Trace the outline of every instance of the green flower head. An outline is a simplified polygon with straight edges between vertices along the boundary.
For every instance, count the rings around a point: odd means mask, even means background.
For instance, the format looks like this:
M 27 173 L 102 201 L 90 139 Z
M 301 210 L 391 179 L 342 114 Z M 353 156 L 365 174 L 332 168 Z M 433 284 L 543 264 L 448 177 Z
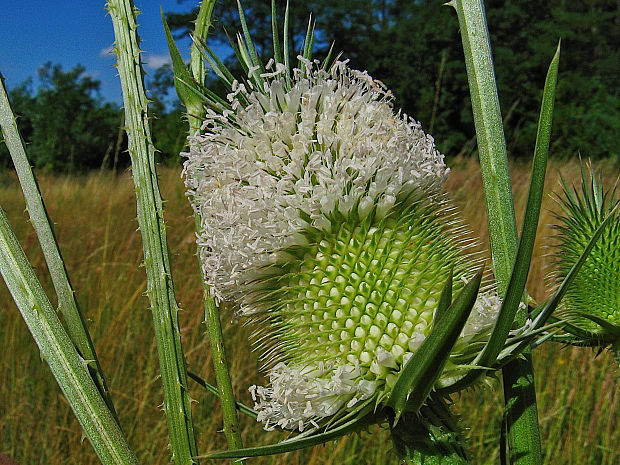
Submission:
M 250 388 L 265 428 L 302 429 L 353 413 L 370 404 L 379 405 L 385 400 L 407 361 L 429 336 L 444 284 L 453 269 L 455 293 L 461 289 L 479 266 L 478 256 L 468 252 L 467 234 L 453 207 L 441 192 L 448 171 L 432 140 L 414 119 L 393 111 L 390 92 L 365 72 L 352 70 L 342 60 L 325 67 L 300 55 L 299 67 L 288 73 L 286 65 L 270 60 L 266 67 L 249 67 L 247 80 L 232 82 L 227 104 L 218 111 L 208 110 L 201 130 L 191 137 L 184 171 L 189 198 L 202 221 L 198 239 L 206 279 L 217 299 L 233 307 L 256 324 L 255 344 L 269 376 L 269 386 Z M 498 307 L 497 297 L 489 291 L 480 296 L 453 350 L 455 359 L 471 343 L 481 338 L 493 324 Z M 456 361 L 446 363 L 438 383 L 447 383 L 459 368 Z
M 618 350 L 620 342 L 620 219 L 617 206 L 620 201 L 617 197 L 616 187 L 609 191 L 605 191 L 601 177 L 597 176 L 589 165 L 586 170 L 582 169 L 582 186 L 580 190 L 569 188 L 564 182 L 563 192 L 557 201 L 563 212 L 558 217 L 557 233 L 555 237 L 557 243 L 551 280 L 558 286 L 563 281 L 582 254 L 594 233 L 607 218 L 608 223 L 604 228 L 575 278 L 567 290 L 558 312 L 559 316 L 568 323 L 565 328 L 570 335 L 559 337 L 564 342 L 588 345 L 614 345 Z

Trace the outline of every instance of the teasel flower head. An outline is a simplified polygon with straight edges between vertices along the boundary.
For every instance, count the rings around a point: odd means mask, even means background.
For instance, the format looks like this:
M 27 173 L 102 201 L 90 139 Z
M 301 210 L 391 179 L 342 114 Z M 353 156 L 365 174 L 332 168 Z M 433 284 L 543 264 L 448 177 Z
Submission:
M 189 137 L 184 173 L 188 196 L 200 222 L 197 233 L 203 274 L 216 300 L 254 328 L 253 341 L 269 380 L 266 385 L 250 387 L 259 419 L 267 430 L 277 428 L 302 432 L 298 438 L 327 440 L 369 423 L 389 423 L 396 449 L 407 455 L 409 448 L 427 448 L 429 441 L 463 456 L 445 396 L 476 381 L 499 360 L 495 355 L 478 358 L 495 323 L 500 304 L 489 276 L 482 286 L 481 257 L 472 251 L 477 245 L 442 188 L 449 172 L 432 139 L 413 118 L 393 109 L 391 92 L 379 81 L 338 59 L 312 60 L 312 33 L 309 25 L 304 48 L 293 68 L 274 37 L 274 58 L 262 65 L 240 12 L 245 34 L 237 36 L 237 54 L 246 76 L 236 78 L 206 45 L 201 44 L 211 67 L 230 91 L 224 99 L 191 82 L 180 59 L 178 81 L 192 98 L 202 97 L 206 110 L 201 128 Z M 246 457 L 247 449 L 228 452 L 220 457 Z M 509 348 L 502 355 L 514 355 Z
M 553 267 L 550 276 L 552 282 L 557 286 L 564 280 L 584 251 L 595 231 L 603 226 L 602 231 L 565 294 L 556 315 L 567 322 L 564 328 L 568 334 L 558 337 L 560 341 L 572 344 L 603 347 L 611 345 L 617 356 L 620 352 L 620 215 L 618 211 L 617 182 L 613 189 L 605 190 L 601 176 L 597 176 L 590 164 L 584 170 L 582 166 L 581 189 L 571 188 L 563 180 L 563 191 L 557 200 L 562 212 L 558 217 L 555 251 L 553 255 Z
M 300 65 L 289 76 L 284 65 L 271 60 L 262 71 L 250 69 L 248 80 L 232 82 L 228 97 L 229 109 L 208 111 L 201 131 L 191 137 L 184 171 L 188 194 L 201 220 L 199 242 L 204 274 L 216 298 L 256 324 L 255 345 L 268 369 L 269 386 L 251 388 L 265 428 L 303 429 L 387 398 L 403 366 L 429 335 L 440 295 L 452 268 L 457 293 L 480 265 L 478 257 L 468 252 L 467 232 L 441 189 L 448 171 L 430 136 L 410 117 L 394 112 L 389 91 L 366 73 L 350 69 L 343 60 L 325 66 L 300 56 Z M 491 292 L 479 298 L 455 348 L 465 345 L 492 327 L 498 298 Z M 251 79 L 256 72 L 261 81 Z

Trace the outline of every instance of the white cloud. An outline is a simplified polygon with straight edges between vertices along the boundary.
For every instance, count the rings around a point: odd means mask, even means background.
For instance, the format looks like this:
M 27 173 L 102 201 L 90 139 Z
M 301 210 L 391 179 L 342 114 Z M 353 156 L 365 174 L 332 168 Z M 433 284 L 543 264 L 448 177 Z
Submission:
M 167 54 L 159 55 L 148 53 L 143 56 L 143 61 L 145 66 L 151 69 L 156 69 L 166 64 L 171 64 L 171 57 Z

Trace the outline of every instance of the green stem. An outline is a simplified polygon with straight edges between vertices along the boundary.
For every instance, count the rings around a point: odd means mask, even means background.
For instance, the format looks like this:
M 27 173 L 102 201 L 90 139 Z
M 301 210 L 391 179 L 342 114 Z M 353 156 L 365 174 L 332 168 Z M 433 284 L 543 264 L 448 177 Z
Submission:
M 517 233 L 505 142 L 484 5 L 483 0 L 454 0 L 450 3 L 456 10 L 460 27 L 471 95 L 485 197 L 495 275 L 500 295 L 504 296 L 511 275 L 517 248 Z M 531 355 L 527 354 L 525 359 L 516 360 L 505 367 L 503 371 L 509 445 L 513 464 L 542 464 L 542 459 Z M 526 311 L 518 311 L 515 320 L 518 324 L 524 324 L 527 318 Z
M 223 423 L 223 429 L 230 450 L 244 448 L 239 428 L 239 422 L 235 398 L 227 362 L 219 311 L 215 301 L 206 282 L 199 250 L 197 254 L 200 269 L 205 313 L 205 322 L 207 326 L 216 380 L 222 405 Z M 194 36 L 194 40 L 206 43 L 209 28 L 215 0 L 206 0 L 202 2 L 196 22 Z M 204 82 L 206 71 L 204 65 L 204 59 L 195 42 L 191 48 L 190 68 L 193 77 L 201 86 Z M 205 110 L 202 103 L 193 108 L 187 107 L 191 135 L 200 129 Z M 196 231 L 200 231 L 200 216 L 195 212 Z
M 506 148 L 489 38 L 483 0 L 456 0 L 451 3 L 456 9 L 460 26 L 470 90 L 474 118 L 489 227 L 489 233 L 495 274 L 500 295 L 504 294 L 511 275 L 517 248 L 517 232 Z
M 154 160 L 155 148 L 152 142 L 147 110 L 147 99 L 145 94 L 136 20 L 137 11 L 130 0 L 112 0 L 107 4 L 114 28 L 118 58 L 118 69 L 122 86 L 129 147 L 136 193 L 138 222 L 142 237 L 148 285 L 147 292 L 153 314 L 154 327 L 157 344 L 164 398 L 163 408 L 167 418 L 173 459 L 175 463 L 184 465 L 196 463 L 197 450 L 191 416 L 191 400 L 189 396 L 185 363 L 182 351 L 178 320 L 178 308 L 174 291 L 165 230 L 162 200 L 158 186 Z
M 103 399 L 88 370 L 88 362 L 78 352 L 67 334 L 34 273 L 7 220 L 4 212 L 0 207 L 0 271 L 22 315 L 39 348 L 42 358 L 46 360 L 61 389 L 102 463 L 106 465 L 123 465 L 138 464 L 137 458 L 129 447 L 115 418 Z
M 82 357 L 89 362 L 88 366 L 94 381 L 115 418 L 116 414 L 111 397 L 84 318 L 79 308 L 45 206 L 33 171 L 28 161 L 23 142 L 16 123 L 16 119 L 11 109 L 3 81 L 0 75 L 0 124 L 5 142 L 12 158 L 20 184 L 24 194 L 27 210 L 32 224 L 42 249 L 58 299 L 58 307 L 64 318 L 68 335 Z
M 203 0 L 195 23 L 194 40 L 200 43 L 206 43 L 209 30 L 212 25 L 211 19 L 216 0 Z M 198 44 L 194 42 L 191 46 L 190 59 L 190 68 L 192 76 L 200 86 L 204 85 L 206 73 L 204 58 L 199 48 Z M 189 126 L 192 133 L 200 129 L 205 111 L 202 101 L 187 107 Z

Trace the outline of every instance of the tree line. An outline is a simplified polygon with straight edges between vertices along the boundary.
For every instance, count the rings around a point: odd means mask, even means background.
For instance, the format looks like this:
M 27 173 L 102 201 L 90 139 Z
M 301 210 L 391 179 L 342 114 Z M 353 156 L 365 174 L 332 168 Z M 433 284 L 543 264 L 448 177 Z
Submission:
M 123 169 L 129 165 L 126 137 L 124 131 L 123 111 L 119 105 L 104 101 L 99 94 L 101 82 L 89 76 L 85 67 L 78 65 L 66 72 L 60 65 L 47 62 L 38 71 L 38 86 L 35 91 L 31 77 L 8 91 L 13 111 L 18 117 L 18 126 L 25 142 L 31 164 L 45 171 L 72 173 L 104 168 L 113 169 Z M 167 98 L 173 88 L 172 78 L 167 67 L 162 67 L 156 71 L 150 81 L 151 113 L 155 144 L 159 151 L 158 155 L 159 161 L 169 164 L 179 164 L 178 154 L 182 150 L 187 130 L 179 103 L 167 104 Z M 0 143 L 0 167 L 11 167 L 12 163 L 6 145 Z
M 542 89 L 548 65 L 558 42 L 562 38 L 562 53 L 555 107 L 551 154 L 560 157 L 620 158 L 620 150 L 616 141 L 620 132 L 620 3 L 616 0 L 486 0 L 486 6 L 509 154 L 515 158 L 529 156 L 534 142 Z M 296 55 L 305 34 L 310 12 L 315 30 L 315 57 L 324 57 L 331 45 L 355 68 L 365 70 L 385 83 L 394 95 L 394 106 L 420 121 L 425 129 L 435 137 L 439 149 L 448 156 L 475 153 L 475 135 L 466 73 L 456 15 L 442 0 L 290 0 L 291 54 Z M 113 165 L 118 146 L 118 129 L 121 124 L 120 109 L 97 98 L 98 82 L 84 75 L 84 69 L 79 67 L 64 73 L 60 67 L 49 64 L 41 69 L 39 90 L 33 93 L 31 82 L 24 83 L 10 92 L 35 164 L 53 170 L 84 169 Z M 185 128 L 179 105 L 164 105 L 165 96 L 174 95 L 170 70 L 165 68 L 157 71 L 149 83 L 153 101 L 155 142 L 165 163 L 179 163 L 178 153 L 184 144 Z M 272 52 L 270 0 L 243 1 L 252 36 L 266 62 Z M 209 40 L 211 47 L 228 43 L 228 36 L 240 29 L 235 0 L 224 0 L 216 4 L 214 28 Z M 179 38 L 189 33 L 197 11 L 189 6 L 187 14 L 166 14 L 172 29 Z M 212 76 L 208 85 L 217 91 L 224 92 Z M 286 0 L 277 0 L 278 12 L 283 14 Z M 126 163 L 126 155 L 121 147 L 118 163 Z M 234 68 L 234 57 L 229 57 L 226 61 Z

